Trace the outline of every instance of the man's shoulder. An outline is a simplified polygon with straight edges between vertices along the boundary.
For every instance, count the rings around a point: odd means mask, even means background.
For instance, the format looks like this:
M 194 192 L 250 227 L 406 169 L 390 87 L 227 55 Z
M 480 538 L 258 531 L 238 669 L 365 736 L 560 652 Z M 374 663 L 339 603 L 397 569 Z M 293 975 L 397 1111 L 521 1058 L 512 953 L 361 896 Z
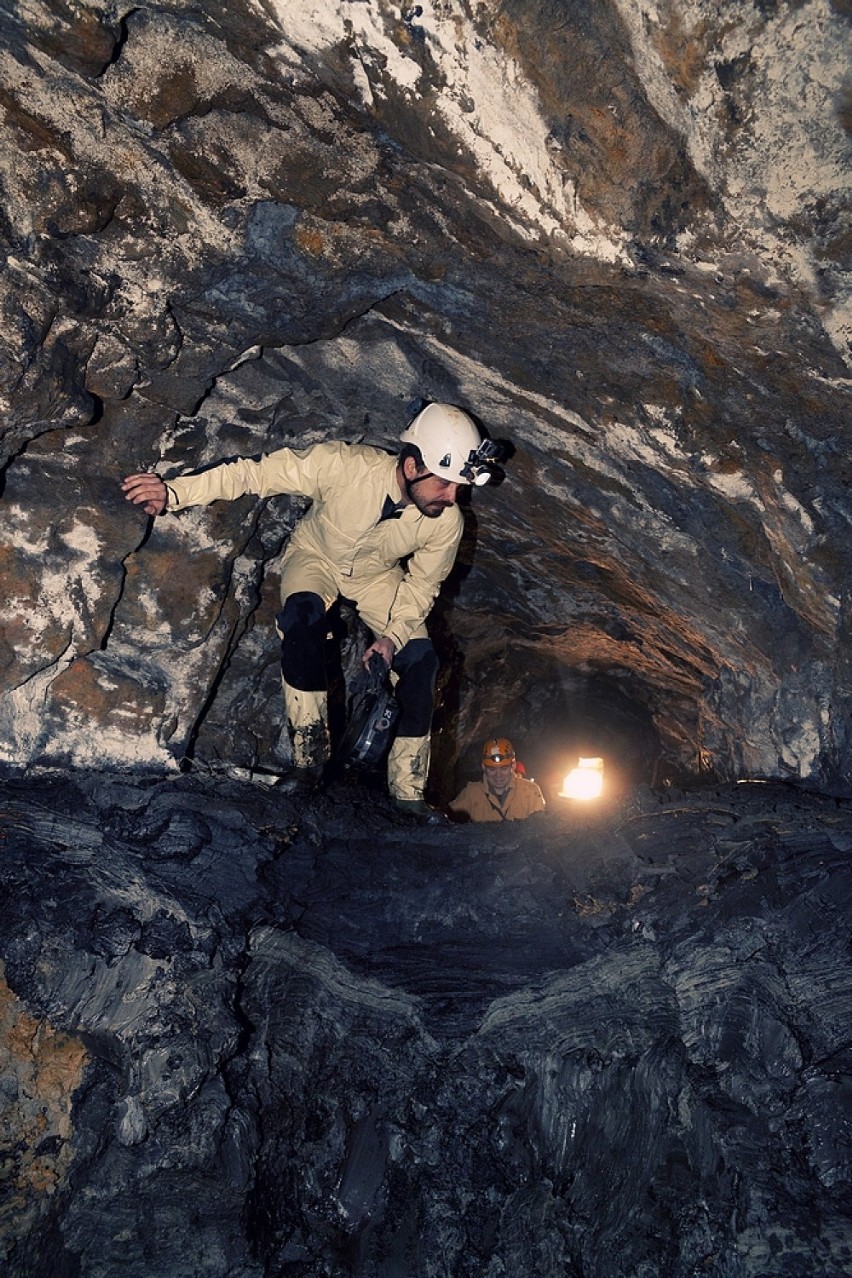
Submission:
M 531 803 L 538 807 L 546 807 L 546 802 L 540 787 L 535 781 L 528 778 L 515 776 L 515 787 L 519 800 L 527 804 Z
M 451 802 L 449 806 L 454 807 L 461 802 L 468 801 L 472 798 L 481 795 L 485 794 L 483 782 L 476 780 L 471 780 L 465 784 L 455 798 Z
M 520 788 L 538 791 L 540 788 L 534 780 L 526 777 L 516 775 L 515 782 Z
M 357 482 L 358 478 L 365 478 L 369 475 L 384 475 L 396 466 L 396 455 L 376 446 L 342 441 L 329 441 L 329 454 L 346 473 L 348 477 Z
M 331 447 L 339 451 L 342 457 L 361 462 L 367 465 L 382 464 L 388 464 L 391 460 L 396 461 L 396 456 L 392 452 L 375 445 L 360 443 L 351 443 L 344 441 L 329 441 Z
M 350 443 L 344 440 L 323 440 L 303 447 L 291 449 L 300 453 L 336 457 L 349 461 L 358 461 L 366 464 L 387 463 L 395 459 L 395 455 L 390 451 L 377 446 L 359 443 Z M 289 447 L 277 451 L 291 451 Z
M 516 777 L 516 785 L 529 794 L 542 794 L 541 789 L 537 782 L 529 778 L 523 777 Z

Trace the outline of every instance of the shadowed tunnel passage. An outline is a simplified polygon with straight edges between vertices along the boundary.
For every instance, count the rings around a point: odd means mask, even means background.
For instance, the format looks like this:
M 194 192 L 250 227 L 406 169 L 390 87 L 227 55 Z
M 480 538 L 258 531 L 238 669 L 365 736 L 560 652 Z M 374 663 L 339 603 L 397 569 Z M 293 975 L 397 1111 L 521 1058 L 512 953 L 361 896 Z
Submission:
M 631 787 L 658 785 L 675 779 L 661 777 L 660 745 L 650 709 L 629 694 L 629 680 L 573 671 L 524 651 L 519 657 L 496 657 L 475 680 L 477 713 L 474 731 L 478 733 L 459 757 L 453 782 L 479 776 L 482 745 L 489 736 L 508 736 L 528 775 L 534 777 L 550 801 L 556 796 L 568 771 L 577 764 L 578 756 L 604 757 L 608 795 L 615 800 Z

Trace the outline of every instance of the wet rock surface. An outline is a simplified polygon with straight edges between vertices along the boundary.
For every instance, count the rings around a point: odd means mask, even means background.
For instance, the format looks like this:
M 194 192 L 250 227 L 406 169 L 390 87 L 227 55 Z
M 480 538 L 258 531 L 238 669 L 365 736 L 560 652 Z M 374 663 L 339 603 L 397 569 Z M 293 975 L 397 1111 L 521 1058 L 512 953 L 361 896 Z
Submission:
M 170 779 L 80 772 L 8 777 L 3 785 L 0 952 L 10 992 L 3 1017 L 3 1264 L 10 1278 L 143 1278 L 504 1276 L 607 1278 L 843 1274 L 849 1271 L 849 921 L 852 814 L 848 801 L 774 784 L 628 793 L 601 815 L 559 809 L 508 827 L 422 827 L 394 813 L 380 792 L 348 776 L 308 802 L 200 771 Z M 34 1043 L 45 1057 L 35 1086 Z

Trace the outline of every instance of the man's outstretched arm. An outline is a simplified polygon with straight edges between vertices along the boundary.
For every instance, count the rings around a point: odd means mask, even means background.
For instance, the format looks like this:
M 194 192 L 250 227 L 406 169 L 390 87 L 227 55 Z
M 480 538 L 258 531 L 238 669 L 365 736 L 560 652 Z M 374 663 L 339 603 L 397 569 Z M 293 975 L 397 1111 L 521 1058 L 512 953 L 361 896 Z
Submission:
M 167 494 L 166 485 L 160 477 L 153 473 L 135 473 L 126 477 L 121 484 L 126 500 L 138 505 L 142 505 L 146 513 L 151 516 L 160 516 L 166 508 L 167 500 Z
M 246 494 L 253 494 L 263 498 L 279 494 L 302 495 L 314 499 L 321 498 L 326 483 L 335 479 L 345 467 L 347 445 L 337 442 L 325 442 L 300 450 L 284 448 L 258 458 L 239 458 L 231 462 L 224 462 L 199 472 L 192 472 L 163 481 L 153 473 L 128 475 L 121 485 L 128 500 L 142 506 L 148 515 L 160 515 L 166 510 L 176 512 L 188 507 L 207 505 L 218 500 L 233 500 Z

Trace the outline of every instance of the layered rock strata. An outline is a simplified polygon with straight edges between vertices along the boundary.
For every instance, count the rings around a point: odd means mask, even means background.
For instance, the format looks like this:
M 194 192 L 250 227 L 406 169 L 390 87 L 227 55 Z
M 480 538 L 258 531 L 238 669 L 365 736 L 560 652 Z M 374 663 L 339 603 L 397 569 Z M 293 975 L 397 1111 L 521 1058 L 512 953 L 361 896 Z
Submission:
M 189 778 L 134 784 L 126 778 L 78 774 L 3 788 L 2 953 L 10 986 L 25 1008 L 4 1020 L 5 1085 L 28 1099 L 4 1117 L 4 1271 L 12 1278 L 231 1278 L 283 1273 L 299 1278 L 396 1278 L 514 1274 L 688 1277 L 699 1270 L 745 1278 L 811 1273 L 837 1278 L 849 1269 L 848 1008 L 849 804 L 767 785 L 629 797 L 596 818 L 559 810 L 508 827 L 415 827 L 351 777 L 306 806 L 233 782 Z

